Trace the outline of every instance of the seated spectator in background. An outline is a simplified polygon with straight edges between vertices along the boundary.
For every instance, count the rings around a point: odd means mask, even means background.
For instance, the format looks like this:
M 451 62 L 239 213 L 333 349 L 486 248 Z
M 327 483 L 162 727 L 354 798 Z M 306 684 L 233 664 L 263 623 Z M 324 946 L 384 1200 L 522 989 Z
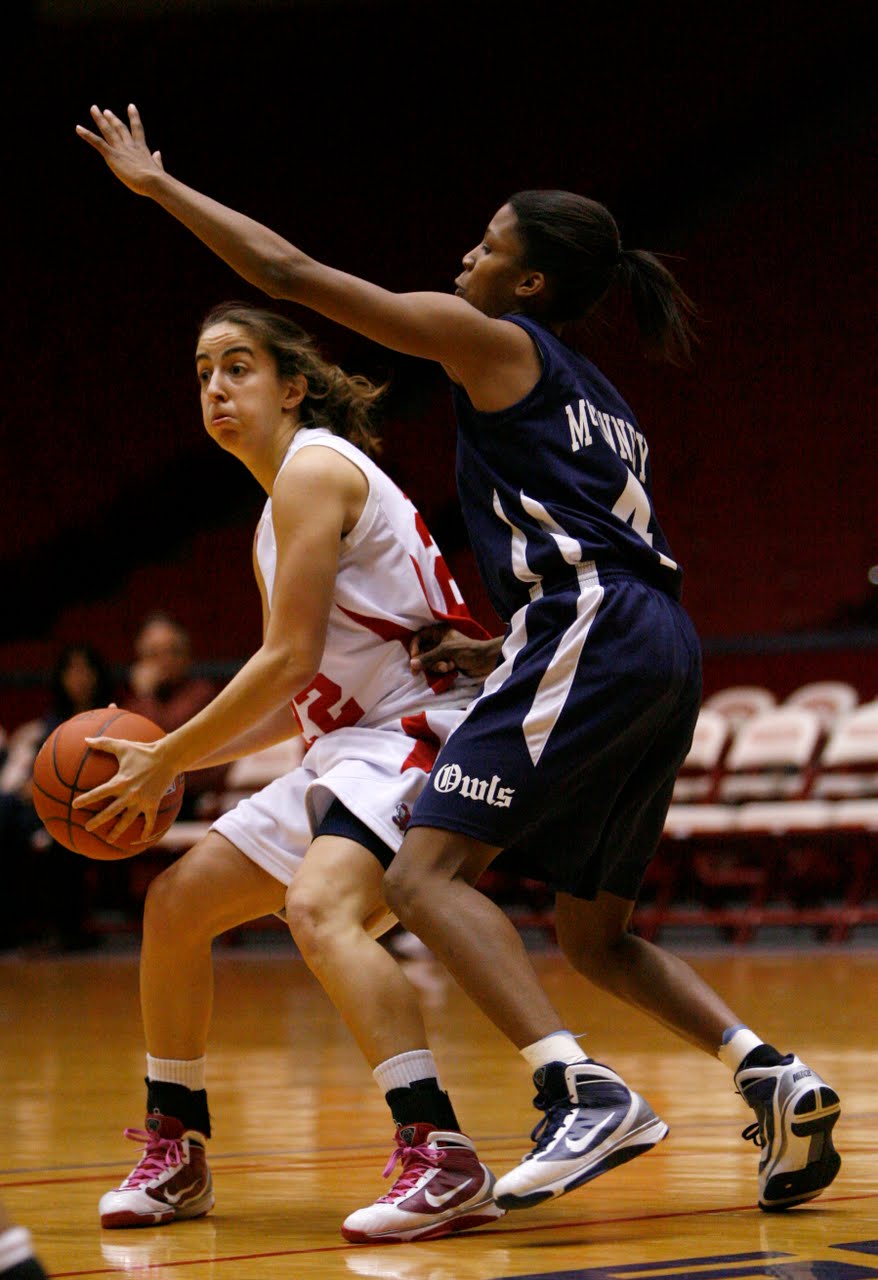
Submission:
M 219 690 L 215 681 L 193 675 L 189 634 L 179 621 L 166 612 L 153 612 L 144 619 L 135 637 L 135 659 L 129 671 L 129 687 L 122 704 L 126 709 L 147 717 L 167 732 L 175 730 L 208 704 Z M 223 790 L 226 766 L 194 771 L 187 775 L 185 797 L 179 817 L 189 819 L 203 815 L 212 816 L 213 799 Z
M 50 676 L 50 706 L 44 715 L 18 726 L 9 736 L 7 753 L 0 772 L 0 848 L 2 852 L 6 892 L 0 896 L 0 949 L 41 938 L 48 930 L 51 942 L 64 950 L 83 949 L 95 943 L 87 931 L 88 861 L 54 842 L 41 824 L 32 803 L 32 769 L 39 748 L 56 727 L 74 714 L 107 705 L 114 697 L 113 682 L 105 660 L 91 644 L 75 643 L 62 649 Z

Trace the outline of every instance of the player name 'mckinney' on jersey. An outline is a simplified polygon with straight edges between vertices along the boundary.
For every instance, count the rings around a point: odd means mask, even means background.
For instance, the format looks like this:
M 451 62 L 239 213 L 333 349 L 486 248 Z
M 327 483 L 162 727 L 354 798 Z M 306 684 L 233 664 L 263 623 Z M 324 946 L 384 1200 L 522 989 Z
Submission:
M 446 763 L 438 770 L 433 779 L 433 788 L 439 792 L 446 793 L 457 791 L 466 798 L 496 807 L 509 808 L 515 788 L 500 786 L 501 780 L 498 775 L 493 775 L 490 781 L 465 774 L 457 763 Z
M 571 404 L 564 405 L 570 433 L 572 451 L 576 452 L 593 444 L 592 427 L 597 428 L 610 446 L 638 475 L 640 482 L 646 481 L 646 461 L 649 451 L 645 437 L 629 422 L 596 408 L 589 399 L 580 399 L 576 408 Z

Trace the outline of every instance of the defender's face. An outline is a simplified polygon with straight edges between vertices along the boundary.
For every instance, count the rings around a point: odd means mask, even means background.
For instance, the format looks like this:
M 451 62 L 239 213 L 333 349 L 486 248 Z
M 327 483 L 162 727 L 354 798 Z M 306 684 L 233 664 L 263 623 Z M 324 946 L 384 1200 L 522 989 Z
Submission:
M 506 312 L 520 310 L 520 304 L 515 290 L 517 285 L 527 279 L 528 273 L 524 260 L 524 249 L 518 230 L 517 218 L 511 206 L 505 204 L 493 217 L 480 244 L 466 254 L 462 259 L 463 271 L 455 281 L 456 293 L 484 314 L 495 319 Z
M 281 421 L 288 386 L 279 377 L 274 359 L 244 326 L 223 321 L 204 330 L 200 335 L 196 357 L 203 421 L 208 434 L 222 447 L 233 453 L 249 452 L 270 440 Z

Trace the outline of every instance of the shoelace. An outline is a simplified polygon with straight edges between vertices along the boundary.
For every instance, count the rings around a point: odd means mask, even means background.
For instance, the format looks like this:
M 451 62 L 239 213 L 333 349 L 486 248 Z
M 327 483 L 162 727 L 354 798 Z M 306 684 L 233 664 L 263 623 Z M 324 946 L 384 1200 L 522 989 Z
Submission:
M 531 1132 L 531 1140 L 537 1144 L 536 1149 L 523 1158 L 528 1159 L 546 1148 L 551 1142 L 567 1114 L 576 1107 L 596 1109 L 620 1105 L 622 1099 L 612 1095 L 620 1089 L 612 1082 L 603 1085 L 599 1080 L 591 1084 L 591 1093 L 588 1105 L 582 1101 L 573 1102 L 567 1097 L 551 1101 L 544 1091 L 540 1089 L 532 1104 L 546 1113 Z
M 766 1146 L 766 1140 L 761 1121 L 754 1121 L 742 1130 L 741 1136 L 744 1140 L 751 1141 L 761 1150 Z
M 446 1155 L 442 1150 L 424 1145 L 414 1146 L 399 1145 L 395 1148 L 383 1172 L 384 1179 L 390 1177 L 398 1160 L 402 1166 L 401 1174 L 391 1191 L 380 1199 L 386 1201 L 410 1190 L 422 1175 L 424 1163 L 436 1167 L 444 1161 Z
M 531 1132 L 531 1140 L 537 1144 L 535 1150 L 523 1158 L 527 1159 L 546 1147 L 554 1137 L 567 1114 L 573 1108 L 568 1099 L 545 1108 L 545 1113 Z
M 132 1128 L 125 1128 L 124 1137 L 145 1145 L 143 1157 L 125 1181 L 128 1187 L 136 1187 L 158 1176 L 167 1169 L 183 1163 L 184 1154 L 181 1142 L 175 1139 L 166 1139 L 158 1137 L 154 1133 Z

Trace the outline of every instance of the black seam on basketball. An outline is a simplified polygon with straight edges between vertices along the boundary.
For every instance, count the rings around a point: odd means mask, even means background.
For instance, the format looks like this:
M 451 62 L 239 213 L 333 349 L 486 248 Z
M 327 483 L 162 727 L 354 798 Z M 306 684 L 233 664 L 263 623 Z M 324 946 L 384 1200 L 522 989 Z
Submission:
M 71 797 L 68 807 L 68 813 L 72 812 L 72 804 L 77 794 L 83 794 L 78 785 L 79 779 L 86 764 L 94 750 L 91 746 L 87 746 L 85 753 L 81 756 L 72 787 L 74 793 Z M 118 709 L 107 719 L 102 723 L 96 732 L 90 735 L 96 737 L 103 736 L 111 725 L 123 715 L 127 713 Z M 110 755 L 113 753 L 102 752 L 99 754 Z M 108 843 L 108 847 L 115 848 L 116 846 Z M 98 814 L 101 810 L 89 811 Z M 102 837 L 98 837 L 103 844 L 104 842 Z M 95 789 L 89 786 L 88 790 Z M 78 824 L 71 824 L 71 830 L 73 825 L 80 825 Z M 118 761 L 116 770 L 118 772 Z M 91 832 L 90 835 L 95 833 Z
M 64 805 L 67 803 L 66 799 L 55 795 L 50 792 L 43 786 L 35 780 L 32 780 L 32 784 L 36 792 L 57 804 Z M 60 784 L 67 786 L 62 779 L 58 778 Z

